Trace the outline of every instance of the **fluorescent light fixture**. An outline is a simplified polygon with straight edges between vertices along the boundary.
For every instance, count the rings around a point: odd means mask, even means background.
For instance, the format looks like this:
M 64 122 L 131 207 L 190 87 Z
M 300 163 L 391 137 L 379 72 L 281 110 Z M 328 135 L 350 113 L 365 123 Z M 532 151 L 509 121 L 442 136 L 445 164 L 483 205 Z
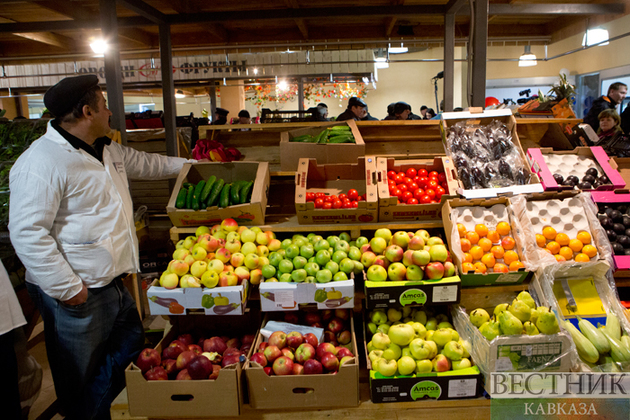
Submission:
M 397 54 L 406 53 L 408 52 L 408 48 L 403 46 L 402 42 L 400 46 L 401 47 L 391 47 L 391 45 L 388 49 L 388 52 L 391 54 Z
M 525 48 L 524 53 L 520 56 L 519 61 L 519 67 L 524 67 L 535 66 L 537 65 L 536 56 L 532 53 L 531 52 L 531 48 L 528 44 Z
M 389 66 L 389 62 L 388 64 L 387 58 L 383 57 L 376 57 L 375 60 L 377 69 L 388 68 Z
M 89 44 L 94 53 L 99 54 L 103 54 L 107 51 L 108 47 L 108 45 L 105 40 L 100 39 L 95 41 Z
M 258 70 L 259 69 L 255 68 L 253 70 L 254 75 L 257 75 L 258 74 Z
M 176 100 L 177 99 L 185 98 L 185 95 L 183 91 L 181 90 L 177 90 L 174 96 L 175 96 Z
M 609 35 L 608 30 L 600 28 L 595 28 L 593 29 L 588 29 L 583 37 L 582 46 L 592 46 L 597 44 L 599 46 L 608 45 Z

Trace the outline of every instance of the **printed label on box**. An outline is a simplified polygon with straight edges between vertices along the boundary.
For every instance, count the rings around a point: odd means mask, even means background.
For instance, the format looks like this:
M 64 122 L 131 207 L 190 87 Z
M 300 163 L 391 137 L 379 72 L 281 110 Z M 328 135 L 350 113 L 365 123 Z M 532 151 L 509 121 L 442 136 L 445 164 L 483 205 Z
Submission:
M 433 297 L 432 299 L 433 303 L 440 302 L 456 302 L 457 296 L 458 286 L 455 285 L 451 286 L 437 286 L 433 288 Z
M 522 277 L 523 273 L 504 273 L 497 277 L 496 282 L 497 283 L 515 283 L 519 281 Z
M 498 358 L 495 364 L 495 371 L 500 372 L 510 371 L 514 370 L 514 368 L 511 360 L 507 357 L 502 357 Z
M 294 305 L 295 299 L 293 291 L 289 290 L 279 290 L 275 292 L 275 305 L 277 308 L 288 307 L 293 307 Z
M 502 371 L 499 367 L 507 366 L 507 362 L 501 361 L 503 359 L 507 359 L 511 364 L 509 370 L 516 370 L 521 371 L 530 370 L 534 370 L 544 366 L 546 369 L 551 368 L 560 367 L 561 363 L 560 355 L 562 347 L 562 342 L 547 342 L 543 343 L 514 345 L 498 345 L 497 350 L 498 357 L 495 371 Z M 502 369 L 504 371 L 509 369 Z
M 459 380 L 450 380 L 448 387 L 448 398 L 474 397 L 476 395 L 477 387 L 477 379 L 461 379 Z

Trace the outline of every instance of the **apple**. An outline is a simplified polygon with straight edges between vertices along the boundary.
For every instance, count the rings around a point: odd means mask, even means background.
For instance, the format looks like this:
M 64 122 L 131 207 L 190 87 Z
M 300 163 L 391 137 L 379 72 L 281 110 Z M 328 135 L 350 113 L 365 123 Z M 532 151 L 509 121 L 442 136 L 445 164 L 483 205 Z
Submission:
M 427 264 L 425 268 L 425 272 L 427 279 L 434 280 L 438 280 L 443 278 L 445 269 L 444 270 L 444 265 L 440 262 L 432 262 Z
M 374 347 L 378 349 L 383 350 L 387 349 L 391 343 L 391 339 L 389 335 L 390 334 L 385 334 L 380 332 L 373 335 L 371 342 L 372 341 Z
M 284 347 L 281 351 L 283 356 L 287 357 L 293 361 L 294 359 L 295 361 L 295 356 L 292 349 L 288 347 Z
M 295 360 L 299 363 L 304 364 L 308 360 L 313 359 L 316 355 L 316 350 L 311 344 L 307 343 L 303 343 L 296 349 L 295 354 Z
M 273 345 L 267 345 L 264 349 L 263 353 L 269 363 L 271 363 L 277 359 L 278 357 L 282 356 L 282 352 L 281 351 L 277 346 Z
M 197 355 L 193 352 L 189 350 L 187 350 L 183 352 L 177 357 L 177 365 L 176 365 L 178 369 L 183 369 L 187 368 L 187 366 Z
M 181 277 L 187 273 L 189 269 L 189 266 L 182 260 L 173 260 L 169 263 L 168 268 L 168 270 L 173 273 Z
M 225 266 L 223 262 L 217 259 L 212 259 L 208 264 L 208 271 L 213 271 L 218 274 L 219 274 L 224 271 Z
M 161 366 L 157 366 L 151 368 L 143 374 L 147 381 L 161 380 L 168 380 L 168 375 L 164 368 Z
M 394 233 L 391 239 L 391 244 L 393 244 L 405 249 L 407 248 L 410 241 L 410 237 L 407 232 L 403 231 L 399 231 L 395 233 Z
M 220 337 L 215 336 L 208 339 L 204 340 L 203 347 L 204 352 L 211 352 L 209 353 L 215 352 L 221 355 L 227 350 L 227 346 L 224 340 Z
M 188 372 L 187 369 L 183 369 L 182 371 L 181 369 L 177 375 L 175 380 L 192 380 L 192 378 Z
M 388 273 L 386 269 L 382 266 L 380 265 L 372 265 L 368 268 L 367 273 L 367 279 L 370 281 L 386 281 L 388 278 Z
M 218 378 L 221 368 L 221 366 L 217 364 L 213 364 L 212 367 L 213 369 L 211 374 L 209 375 L 208 379 L 211 380 L 215 380 Z
M 405 251 L 404 250 L 402 261 L 403 264 L 407 267 L 414 264 L 412 259 L 413 253 L 414 251 L 409 249 Z
M 368 356 L 373 367 L 374 367 L 377 360 L 383 358 L 383 350 L 376 349 L 374 350 L 369 351 Z
M 354 355 L 352 352 L 352 351 L 345 347 L 341 346 L 340 346 L 336 348 L 337 352 L 336 354 L 337 358 L 341 361 L 342 358 L 347 356 L 354 357 Z
M 386 348 L 383 352 L 383 357 L 387 360 L 398 360 L 402 355 L 402 349 L 399 345 L 392 343 L 391 342 L 387 349 Z
M 250 270 L 243 266 L 239 266 L 241 267 L 236 267 L 234 271 L 234 275 L 236 275 L 238 284 L 243 284 L 241 283 L 245 280 L 249 280 L 250 278 Z
M 293 331 L 288 334 L 286 338 L 286 342 L 287 346 L 295 350 L 296 349 L 301 345 L 304 341 L 303 335 L 299 332 L 295 331 Z
M 178 370 L 176 366 L 176 360 L 172 359 L 166 359 L 162 361 L 161 365 L 164 369 L 169 377 L 173 377 L 176 372 L 178 372 Z
M 408 250 L 421 250 L 425 247 L 425 242 L 423 238 L 419 235 L 414 234 L 409 240 L 407 247 Z
M 444 273 L 443 277 L 451 277 L 455 275 L 455 265 L 450 261 L 448 261 L 443 264 L 444 266 Z
M 231 218 L 227 218 L 222 221 L 220 227 L 221 225 L 221 230 L 222 230 L 229 233 L 229 232 L 233 232 L 237 230 L 238 228 L 238 224 L 235 220 Z
M 194 262 L 190 268 L 190 272 L 194 277 L 201 278 L 204 273 L 206 272 L 208 265 L 205 261 L 200 261 L 198 260 Z
M 194 380 L 207 379 L 208 377 L 213 371 L 212 363 L 204 356 L 199 355 L 189 362 L 186 368 L 190 377 Z
M 175 260 L 181 260 L 183 261 L 187 256 L 191 254 L 190 250 L 189 250 L 185 248 L 179 248 L 174 251 L 172 255 L 174 261 Z
M 179 278 L 177 274 L 173 273 L 166 273 L 161 280 L 161 286 L 167 289 L 172 289 L 176 288 L 179 284 Z
M 337 334 L 337 342 L 343 345 L 348 344 L 350 343 L 352 339 L 352 335 L 350 331 L 348 329 Z
M 342 331 L 343 331 L 344 327 L 344 323 L 342 319 L 335 317 L 329 321 L 327 330 L 332 332 L 332 333 L 336 335 Z
M 385 250 L 387 247 L 388 241 L 381 237 L 376 237 L 376 236 L 370 240 L 370 244 L 369 245 L 372 250 L 375 254 L 382 254 Z
M 387 360 L 382 358 L 377 360 L 373 369 L 382 375 L 389 377 L 394 376 L 397 370 L 397 364 L 396 360 Z
M 145 348 L 139 355 L 136 361 L 136 366 L 141 369 L 142 373 L 146 373 L 150 369 L 157 366 L 161 366 L 161 358 L 159 353 L 157 350 L 150 348 Z
M 455 341 L 448 341 L 444 346 L 442 353 L 452 361 L 458 361 L 462 359 L 464 354 L 464 348 L 459 342 Z
M 449 342 L 452 341 L 453 337 L 452 333 L 450 329 L 442 328 L 435 331 L 432 337 L 432 341 L 434 341 L 438 346 L 443 347 Z
M 397 362 L 398 372 L 400 375 L 407 376 L 412 374 L 416 370 L 417 366 L 416 361 L 412 357 L 408 356 L 402 356 Z
M 196 355 L 201 355 L 203 352 L 203 348 L 196 344 L 189 344 L 188 346 L 188 350 L 193 352 Z
M 219 285 L 222 287 L 237 286 L 239 280 L 238 276 L 234 273 L 229 271 L 223 271 L 219 276 Z
M 337 359 L 336 355 L 330 352 L 324 352 L 320 358 L 320 359 L 322 365 L 326 370 L 330 372 L 334 372 L 338 371 L 339 365 L 339 359 Z
M 427 373 L 431 372 L 433 369 L 433 365 L 432 360 L 428 359 L 425 359 L 421 360 L 417 360 L 416 363 L 416 367 L 415 372 L 416 374 Z
M 313 374 L 322 374 L 323 372 L 323 367 L 321 363 L 317 360 L 315 359 L 308 359 L 304 364 L 304 374 L 308 375 Z
M 281 241 L 277 239 L 273 238 L 275 239 L 272 239 L 268 242 L 267 247 L 270 252 L 274 252 L 279 250 L 280 248 L 281 250 Z
M 392 238 L 392 234 L 390 230 L 386 228 L 381 228 L 377 230 L 376 230 L 374 234 L 375 237 L 379 237 L 384 239 L 388 244 Z
M 280 349 L 284 348 L 287 344 L 287 335 L 282 331 L 275 331 L 275 332 L 271 334 L 268 340 L 269 345 L 275 346 L 279 349 Z
M 325 342 L 320 344 L 319 344 L 316 349 L 316 355 L 319 360 L 321 360 L 322 355 L 327 352 L 331 353 L 336 354 L 336 350 L 335 345 L 329 342 Z
M 293 368 L 293 361 L 289 358 L 285 356 L 280 356 L 274 360 L 272 367 L 274 374 L 279 375 L 288 375 L 292 374 Z
M 409 344 L 409 348 L 413 357 L 417 360 L 430 359 L 432 354 L 432 348 L 427 342 L 420 338 L 416 338 Z
M 187 249 L 191 249 L 196 243 L 197 241 L 197 237 L 195 236 L 189 236 L 184 239 L 183 247 Z
M 247 228 L 241 232 L 240 236 L 243 243 L 254 242 L 256 238 L 256 232 L 255 232 L 250 229 Z
M 447 371 L 451 369 L 451 363 L 449 359 L 444 355 L 442 354 L 438 354 L 432 361 L 433 366 L 433 370 L 437 372 L 443 372 Z
M 385 257 L 391 262 L 398 262 L 402 261 L 404 253 L 404 249 L 397 245 L 390 245 L 385 249 L 384 253 Z
M 231 354 L 228 356 L 223 358 L 222 362 L 221 363 L 221 367 L 224 368 L 231 365 L 236 364 L 242 361 L 246 361 L 245 356 L 243 356 L 240 352 L 238 353 Z
M 267 362 L 268 363 L 266 358 L 262 352 L 256 352 L 250 357 L 250 361 L 253 362 L 257 363 L 263 367 L 267 366 Z
M 386 269 L 389 267 L 390 263 L 388 259 L 383 255 L 378 255 L 374 261 L 373 265 L 379 265 Z
M 176 359 L 183 352 L 188 350 L 186 345 L 181 342 L 177 340 L 174 340 L 163 350 L 162 355 L 162 359 Z
M 407 267 L 406 272 L 406 279 L 410 281 L 420 281 L 422 280 L 424 276 L 424 272 L 421 267 L 412 264 Z
M 191 254 L 195 261 L 201 261 L 205 259 L 207 255 L 207 251 L 200 245 L 198 244 L 194 246 Z
M 317 337 L 312 333 L 308 333 L 303 336 L 304 340 L 304 343 L 310 344 L 313 348 L 315 348 L 319 345 Z
M 392 281 L 404 281 L 406 278 L 406 268 L 403 263 L 398 262 L 394 262 L 388 267 L 387 271 L 388 275 L 388 279 Z
M 453 370 L 459 370 L 468 368 L 472 366 L 471 361 L 467 358 L 463 358 L 460 360 L 454 361 L 452 362 L 452 366 Z

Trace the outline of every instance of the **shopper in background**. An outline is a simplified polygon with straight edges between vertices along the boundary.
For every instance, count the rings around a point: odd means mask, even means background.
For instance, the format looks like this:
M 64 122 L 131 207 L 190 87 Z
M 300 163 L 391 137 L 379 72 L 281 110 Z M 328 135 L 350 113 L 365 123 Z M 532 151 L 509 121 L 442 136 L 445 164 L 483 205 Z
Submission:
M 229 113 L 229 111 L 225 109 L 221 108 L 216 108 L 215 114 L 214 115 L 214 119 L 211 125 L 223 125 L 227 124 L 227 116 Z
M 236 124 L 251 124 L 251 118 L 249 112 L 246 110 L 241 110 L 238 114 L 238 123 Z
M 431 108 L 428 108 L 426 112 L 426 116 L 425 119 L 429 120 L 434 118 L 436 115 L 435 111 Z
M 422 118 L 417 115 L 412 113 L 410 105 L 404 102 L 397 102 L 394 106 L 394 113 L 397 120 L 421 120 Z
M 382 120 L 396 120 L 396 117 L 394 113 L 394 107 L 396 103 L 390 103 L 387 107 L 387 113 L 388 115 Z
M 58 401 L 67 419 L 109 418 L 110 404 L 125 386 L 124 369 L 139 353 L 144 343 L 143 329 L 134 300 L 121 282 L 128 273 L 139 272 L 139 251 L 128 179 L 155 179 L 176 177 L 187 160 L 141 152 L 114 142 L 105 136 L 110 132 L 109 120 L 111 115 L 94 74 L 63 79 L 44 94 L 44 103 L 56 118 L 48 122 L 47 132 L 32 144 L 18 159 L 10 172 L 10 203 L 9 224 L 10 238 L 17 254 L 26 268 L 27 288 L 43 319 L 47 353 Z
M 324 103 L 320 103 L 316 105 L 319 112 L 319 121 L 328 121 L 328 106 Z
M 368 106 L 365 107 L 366 115 L 362 118 L 360 119 L 363 121 L 378 121 L 378 119 L 370 115 L 369 111 Z
M 621 127 L 623 131 L 626 135 L 630 135 L 630 102 L 626 107 L 625 109 L 620 116 L 621 122 Z
M 617 105 L 622 104 L 627 92 L 627 85 L 621 82 L 617 82 L 610 85 L 607 94 L 602 96 L 594 101 L 589 111 L 583 121 L 588 124 L 597 132 L 599 128 L 599 116 L 602 111 L 608 109 L 616 109 Z
M 428 107 L 426 105 L 422 105 L 420 109 L 422 119 L 427 119 L 426 116 L 426 112 L 428 109 Z
M 630 156 L 630 144 L 627 137 L 623 135 L 623 132 L 620 126 L 621 120 L 615 109 L 606 109 L 600 113 L 598 117 L 599 121 L 599 128 L 597 132 L 599 140 L 594 146 L 601 146 L 609 156 L 626 157 Z
M 341 114 L 337 117 L 336 121 L 340 121 L 353 120 L 357 121 L 363 119 L 367 114 L 367 105 L 362 99 L 355 97 L 351 97 L 348 102 L 347 109 Z

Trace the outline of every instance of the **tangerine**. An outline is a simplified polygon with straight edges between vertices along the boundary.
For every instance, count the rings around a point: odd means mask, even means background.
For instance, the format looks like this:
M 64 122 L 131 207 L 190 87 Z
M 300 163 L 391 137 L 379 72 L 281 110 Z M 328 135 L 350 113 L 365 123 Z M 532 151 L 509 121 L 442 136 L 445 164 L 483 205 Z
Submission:
M 464 262 L 472 263 L 473 262 L 473 258 L 471 254 L 466 252 L 465 254 L 464 252 Z
M 482 248 L 478 245 L 474 245 L 470 250 L 470 254 L 473 258 L 475 260 L 479 260 L 483 256 L 484 252 Z
M 472 245 L 470 241 L 466 238 L 461 238 L 460 241 L 461 245 L 461 249 L 463 252 L 467 252 L 471 249 Z
M 502 239 L 501 244 L 502 245 L 504 249 L 509 250 L 513 249 L 515 246 L 515 242 L 513 238 L 509 236 L 507 236 Z
M 489 252 L 492 247 L 492 241 L 486 237 L 481 237 L 478 243 L 478 245 L 482 248 L 484 252 Z
M 597 254 L 597 249 L 594 245 L 586 244 L 582 249 L 582 251 L 581 252 L 585 254 L 590 258 L 592 258 L 596 256 Z
M 565 260 L 571 260 L 573 257 L 573 251 L 570 247 L 566 246 L 564 246 L 560 249 L 559 254 L 565 258 Z
M 561 248 L 559 243 L 555 241 L 550 241 L 546 246 L 546 247 L 553 255 L 558 254 Z
M 488 233 L 488 229 L 486 225 L 482 224 L 477 224 L 475 227 L 475 232 L 481 237 L 486 237 Z
M 590 260 L 590 259 L 587 254 L 583 253 L 580 253 L 575 256 L 575 261 L 578 262 L 589 262 Z
M 497 273 L 499 272 L 503 273 L 507 273 L 509 270 L 508 266 L 507 266 L 504 264 L 500 263 L 496 263 L 493 268 L 493 272 Z
M 479 240 L 480 239 L 478 234 L 477 233 L 472 231 L 468 231 L 466 234 L 466 238 L 469 240 L 471 244 L 477 244 Z
M 509 234 L 511 230 L 511 227 L 509 223 L 505 222 L 501 222 L 497 224 L 496 230 L 500 235 L 505 236 Z
M 504 248 L 500 245 L 496 245 L 491 248 L 492 255 L 493 254 L 496 259 L 500 259 L 503 258 L 505 252 Z
M 569 244 L 570 240 L 569 236 L 565 233 L 563 233 L 561 232 L 556 235 L 555 241 L 561 245 L 562 246 L 566 246 Z
M 563 262 L 567 261 L 566 258 L 559 254 L 558 254 L 554 255 L 554 256 L 557 262 Z
M 579 231 L 577 235 L 577 239 L 581 241 L 584 245 L 592 243 L 591 242 L 591 236 L 589 232 L 585 231 Z
M 462 269 L 463 273 L 469 273 L 467 272 L 475 271 L 475 268 L 473 264 L 469 262 L 464 262 L 462 265 Z
M 485 267 L 492 268 L 496 264 L 496 260 L 492 253 L 486 253 L 488 254 L 484 254 L 481 259 L 481 262 L 487 266 Z
M 557 234 L 556 230 L 552 227 L 551 226 L 547 226 L 543 228 L 542 234 L 546 239 L 551 240 L 555 240 L 555 238 Z
M 536 242 L 539 247 L 544 248 L 546 247 L 546 238 L 541 234 L 536 234 Z
M 493 244 L 499 242 L 501 238 L 499 233 L 495 230 L 488 231 L 487 238 L 491 240 Z
M 509 270 L 512 271 L 517 271 L 521 268 L 524 268 L 524 264 L 520 261 L 516 260 L 518 261 L 513 261 L 513 262 L 509 264 Z
M 487 268 L 485 264 L 481 262 L 478 262 L 474 264 L 475 272 L 484 274 L 487 272 Z
M 463 224 L 459 223 L 458 222 L 457 227 L 460 238 L 463 237 L 465 237 L 467 230 L 465 226 Z
M 518 255 L 515 251 L 511 250 L 507 250 L 509 251 L 505 251 L 503 258 L 505 264 L 510 265 L 512 262 L 520 260 L 519 259 Z
M 575 252 L 580 252 L 582 249 L 584 245 L 583 244 L 580 240 L 576 239 L 572 239 L 569 244 L 568 246 Z

